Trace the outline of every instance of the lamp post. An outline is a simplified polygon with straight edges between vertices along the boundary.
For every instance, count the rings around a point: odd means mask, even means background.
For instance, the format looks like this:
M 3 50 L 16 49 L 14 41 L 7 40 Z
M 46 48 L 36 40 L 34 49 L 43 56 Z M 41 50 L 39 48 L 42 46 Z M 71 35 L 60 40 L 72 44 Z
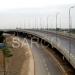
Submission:
M 58 27 L 57 26 L 57 20 L 59 14 L 60 16 L 60 27 L 58 28 L 61 28 L 61 17 L 60 13 L 57 13 L 56 16 L 56 32 Z
M 36 22 L 36 15 L 35 18 L 35 29 L 37 29 Z
M 17 29 L 16 36 L 18 36 L 18 23 L 17 25 Z
M 40 29 L 42 30 L 41 18 L 40 16 Z
M 56 13 L 56 44 L 57 42 L 57 18 L 59 14 L 60 13 Z
M 56 34 L 57 32 L 57 20 L 58 12 L 56 15 Z
M 71 33 L 71 27 L 72 29 L 71 20 L 71 9 L 74 8 L 75 8 L 75 6 L 71 6 L 69 9 L 69 33 Z
M 69 36 L 71 36 L 71 30 L 72 26 L 71 21 L 71 9 L 74 8 L 75 8 L 75 6 L 71 6 L 69 9 Z M 71 47 L 71 37 L 69 40 L 69 57 L 70 57 Z M 70 58 L 69 59 L 70 62 Z
M 39 30 L 38 25 L 38 15 L 36 18 L 36 22 L 37 30 Z
M 61 14 L 60 16 L 60 32 L 61 30 Z
M 48 20 L 49 16 L 47 16 L 47 31 L 49 29 L 48 26 Z
M 26 24 L 24 19 L 24 30 L 26 28 L 25 24 Z

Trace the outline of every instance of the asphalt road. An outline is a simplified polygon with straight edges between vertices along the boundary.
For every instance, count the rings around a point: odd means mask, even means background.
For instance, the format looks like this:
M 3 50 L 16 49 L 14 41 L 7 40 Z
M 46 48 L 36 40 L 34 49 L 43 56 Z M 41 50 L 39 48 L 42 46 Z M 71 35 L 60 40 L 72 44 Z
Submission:
M 62 73 L 60 71 L 54 64 L 56 64 L 55 62 L 53 63 L 53 60 L 50 60 L 50 58 L 49 55 L 43 49 L 41 45 L 39 45 L 38 42 L 37 45 L 36 44 L 32 44 L 32 47 L 31 48 L 32 48 L 32 53 L 34 57 L 34 61 L 35 61 L 35 75 L 62 75 Z M 30 41 L 28 41 L 30 45 Z M 38 45 L 38 46 L 37 46 Z
M 61 52 L 67 59 L 72 65 L 75 69 L 75 39 L 70 38 L 59 35 L 54 34 L 46 31 L 39 31 L 29 30 L 31 31 L 27 31 L 34 34 L 35 35 L 39 36 L 44 39 L 48 41 L 49 42 Z
M 54 31 L 53 33 L 48 31 L 49 32 L 41 30 L 36 30 L 30 29 L 32 30 L 17 30 L 20 32 L 26 32 L 37 36 L 42 38 L 46 40 L 50 43 L 52 44 L 52 46 L 56 47 L 66 58 L 75 69 L 75 39 L 69 38 L 59 35 L 58 34 L 56 38 L 56 35 Z M 56 40 L 57 37 L 57 42 Z

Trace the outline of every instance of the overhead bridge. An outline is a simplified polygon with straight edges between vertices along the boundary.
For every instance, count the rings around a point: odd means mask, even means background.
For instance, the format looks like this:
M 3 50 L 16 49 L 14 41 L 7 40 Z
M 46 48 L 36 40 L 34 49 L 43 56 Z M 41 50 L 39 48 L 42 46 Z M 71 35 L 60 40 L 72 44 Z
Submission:
M 39 38 L 39 41 L 41 39 L 46 41 L 46 42 L 50 43 L 52 47 L 57 49 L 68 61 L 73 67 L 75 70 L 75 38 L 69 36 L 58 34 L 58 31 L 57 33 L 52 31 L 42 30 L 34 30 L 30 29 L 32 30 L 25 29 L 27 30 L 17 29 L 15 30 L 7 30 L 4 32 L 11 32 L 11 33 L 15 32 L 17 34 L 15 35 L 22 34 L 23 34 L 23 36 L 31 37 L 34 36 L 38 38 Z

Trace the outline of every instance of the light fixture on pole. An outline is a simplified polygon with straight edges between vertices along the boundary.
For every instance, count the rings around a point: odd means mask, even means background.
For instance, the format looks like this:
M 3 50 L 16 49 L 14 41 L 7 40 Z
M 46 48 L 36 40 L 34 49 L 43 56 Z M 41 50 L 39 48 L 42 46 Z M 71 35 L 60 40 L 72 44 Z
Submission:
M 47 16 L 47 31 L 48 29 L 48 20 L 49 16 Z
M 74 8 L 75 8 L 75 6 L 71 6 L 69 9 L 69 36 L 71 36 L 71 30 L 72 26 L 71 21 L 71 9 Z M 69 39 L 69 57 L 70 57 L 71 49 L 71 39 Z M 69 59 L 70 62 L 70 58 Z
M 57 18 L 59 14 L 60 13 L 56 13 L 56 44 L 57 42 Z

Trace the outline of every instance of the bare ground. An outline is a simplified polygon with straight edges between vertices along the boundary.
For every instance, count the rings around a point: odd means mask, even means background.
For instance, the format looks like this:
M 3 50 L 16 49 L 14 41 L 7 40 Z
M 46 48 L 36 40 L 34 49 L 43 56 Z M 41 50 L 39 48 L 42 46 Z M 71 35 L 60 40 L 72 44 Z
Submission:
M 31 51 L 30 51 L 30 48 L 28 48 L 28 46 L 22 46 L 22 47 L 21 46 L 17 48 L 13 48 L 12 45 L 13 42 L 12 42 L 12 38 L 14 38 L 14 36 L 11 36 L 11 37 L 8 36 L 7 38 L 8 39 L 7 42 L 8 42 L 8 46 L 10 46 L 10 49 L 11 49 L 13 56 L 8 58 L 5 58 L 6 72 L 5 73 L 6 75 L 29 75 L 29 73 L 31 73 L 31 72 L 29 72 L 29 70 L 32 70 L 30 69 L 30 63 L 31 65 L 33 64 L 33 59 L 31 58 L 32 57 Z M 0 75 L 3 75 L 1 71 Z M 19 43 L 20 43 L 20 46 L 22 42 L 21 41 Z M 31 66 L 32 69 L 33 69 L 33 66 Z M 16 44 L 15 44 L 16 45 Z M 31 63 L 32 63 L 32 64 Z M 32 75 L 32 74 L 31 75 Z

